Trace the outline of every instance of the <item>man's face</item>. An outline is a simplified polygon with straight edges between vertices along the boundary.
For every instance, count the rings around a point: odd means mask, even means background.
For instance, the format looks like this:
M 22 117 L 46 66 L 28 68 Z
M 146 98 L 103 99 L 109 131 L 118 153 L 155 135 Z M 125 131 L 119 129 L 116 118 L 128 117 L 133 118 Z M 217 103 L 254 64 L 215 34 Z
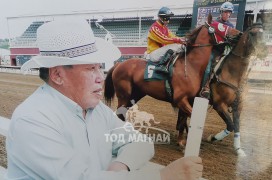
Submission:
M 224 11 L 221 13 L 221 17 L 223 21 L 227 21 L 229 19 L 231 15 L 231 11 Z
M 171 17 L 160 17 L 161 20 L 166 27 L 169 23 L 170 19 L 170 18 Z
M 89 65 L 75 65 L 74 64 L 72 68 L 67 68 L 63 67 L 64 72 L 64 76 L 63 80 L 64 80 L 63 86 L 65 94 L 68 97 L 81 106 L 84 110 L 90 108 L 94 108 L 99 102 L 102 97 L 102 91 L 104 79 L 104 75 L 100 64 L 91 64 Z

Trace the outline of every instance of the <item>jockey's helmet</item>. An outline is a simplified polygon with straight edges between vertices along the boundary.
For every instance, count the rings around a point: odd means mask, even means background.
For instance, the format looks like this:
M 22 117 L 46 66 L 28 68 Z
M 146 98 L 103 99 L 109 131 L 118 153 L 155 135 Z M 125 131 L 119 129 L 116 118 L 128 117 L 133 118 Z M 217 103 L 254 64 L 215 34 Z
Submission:
M 230 2 L 226 2 L 222 4 L 220 8 L 220 11 L 221 13 L 226 11 L 230 11 L 232 14 L 234 10 L 234 7 L 232 3 Z
M 169 21 L 170 17 L 174 16 L 174 13 L 167 7 L 163 7 L 159 10 L 158 15 L 158 17 L 162 18 L 164 21 L 164 19 L 168 19 Z

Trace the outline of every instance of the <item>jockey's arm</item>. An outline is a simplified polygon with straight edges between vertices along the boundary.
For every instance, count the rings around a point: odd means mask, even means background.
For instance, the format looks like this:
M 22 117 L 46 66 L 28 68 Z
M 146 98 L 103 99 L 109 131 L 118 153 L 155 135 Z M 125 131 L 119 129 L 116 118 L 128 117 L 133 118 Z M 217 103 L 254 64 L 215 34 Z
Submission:
M 174 38 L 179 38 L 181 42 L 181 44 L 186 44 L 186 40 L 185 37 L 180 37 L 176 36 L 173 32 L 169 30 L 168 33 L 169 33 L 169 37 Z

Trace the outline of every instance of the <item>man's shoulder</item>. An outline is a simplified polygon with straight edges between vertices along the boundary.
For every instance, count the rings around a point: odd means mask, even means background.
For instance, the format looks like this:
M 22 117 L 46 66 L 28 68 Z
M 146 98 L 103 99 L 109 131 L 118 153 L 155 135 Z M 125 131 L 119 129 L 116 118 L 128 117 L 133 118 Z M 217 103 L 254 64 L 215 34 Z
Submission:
M 27 116 L 31 115 L 32 116 L 36 113 L 34 112 L 46 111 L 47 109 L 51 109 L 55 107 L 51 107 L 55 105 L 51 103 L 51 104 L 49 107 L 48 105 L 52 100 L 54 98 L 50 98 L 47 94 L 42 92 L 42 86 L 40 86 L 37 90 L 26 99 L 18 106 L 17 107 L 13 113 L 13 117 Z
M 153 27 L 161 27 L 162 25 L 156 21 L 150 26 Z

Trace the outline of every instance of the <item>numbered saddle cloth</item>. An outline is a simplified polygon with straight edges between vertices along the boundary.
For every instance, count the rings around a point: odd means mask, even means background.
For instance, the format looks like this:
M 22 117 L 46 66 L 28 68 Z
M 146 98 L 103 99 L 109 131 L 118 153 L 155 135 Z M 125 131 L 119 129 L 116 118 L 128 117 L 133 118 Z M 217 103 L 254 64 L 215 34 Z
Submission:
M 168 80 L 172 78 L 173 63 L 172 65 L 172 62 L 169 66 L 169 72 L 168 74 L 158 73 L 156 70 L 158 63 L 155 63 L 149 60 L 148 59 L 146 66 L 144 76 L 144 80 L 147 81 L 153 81 Z

